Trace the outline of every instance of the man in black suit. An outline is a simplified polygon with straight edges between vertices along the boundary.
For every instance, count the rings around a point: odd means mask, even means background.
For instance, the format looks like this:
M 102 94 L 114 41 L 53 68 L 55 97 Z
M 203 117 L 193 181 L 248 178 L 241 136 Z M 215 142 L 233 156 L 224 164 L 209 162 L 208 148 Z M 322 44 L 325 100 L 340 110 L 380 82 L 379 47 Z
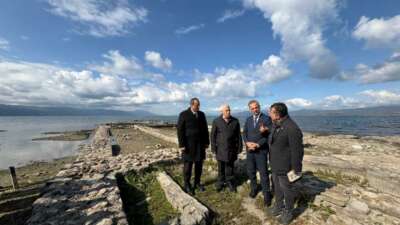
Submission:
M 183 174 L 184 178 L 184 188 L 187 193 L 194 194 L 194 190 L 204 191 L 204 186 L 200 184 L 203 164 L 206 155 L 205 151 L 208 147 L 210 142 L 209 139 L 208 127 L 205 115 L 202 111 L 199 110 L 200 106 L 200 102 L 198 98 L 192 98 L 190 101 L 190 107 L 186 110 L 180 113 L 177 126 L 177 131 L 179 146 L 182 153 L 182 158 L 184 162 Z M 194 184 L 193 188 L 190 182 L 193 164 L 195 168 Z
M 220 192 L 223 188 L 226 182 L 228 187 L 231 192 L 236 192 L 234 177 L 234 162 L 238 159 L 238 154 L 242 151 L 243 147 L 239 120 L 231 116 L 230 109 L 229 105 L 225 104 L 220 107 L 221 115 L 214 120 L 212 126 L 211 135 L 211 148 L 212 152 L 216 154 L 216 158 L 218 162 L 218 180 L 216 186 L 217 191 Z
M 297 197 L 298 192 L 295 186 L 295 181 L 290 182 L 287 175 L 294 174 L 298 177 L 301 176 L 303 155 L 304 154 L 303 143 L 303 136 L 301 130 L 293 120 L 289 116 L 287 106 L 283 103 L 275 103 L 270 108 L 270 115 L 273 122 L 273 125 L 269 139 L 270 151 L 270 162 L 272 173 L 272 177 L 274 186 L 275 202 L 274 206 L 266 210 L 270 215 L 277 216 L 281 214 L 280 222 L 284 224 L 289 224 L 293 219 L 293 211 L 296 195 Z

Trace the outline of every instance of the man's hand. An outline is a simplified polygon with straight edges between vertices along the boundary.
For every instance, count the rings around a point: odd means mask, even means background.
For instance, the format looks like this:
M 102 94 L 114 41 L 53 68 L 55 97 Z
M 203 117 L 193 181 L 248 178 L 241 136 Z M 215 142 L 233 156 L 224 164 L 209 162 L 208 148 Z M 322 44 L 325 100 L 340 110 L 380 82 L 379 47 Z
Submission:
M 259 147 L 260 146 L 256 143 L 252 142 L 246 142 L 247 149 L 250 151 L 254 151 L 255 149 Z
M 265 125 L 261 123 L 260 128 L 259 129 L 260 133 L 268 132 L 269 128 L 268 130 L 268 127 L 264 126 Z

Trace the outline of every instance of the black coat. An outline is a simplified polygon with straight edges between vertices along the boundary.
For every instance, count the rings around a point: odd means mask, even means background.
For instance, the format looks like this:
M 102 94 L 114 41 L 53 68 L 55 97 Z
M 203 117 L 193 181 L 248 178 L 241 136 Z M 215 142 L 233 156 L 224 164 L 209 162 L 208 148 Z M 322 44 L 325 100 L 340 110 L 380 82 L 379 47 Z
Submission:
M 211 149 L 216 155 L 217 160 L 226 162 L 233 161 L 237 160 L 237 155 L 242 151 L 243 147 L 241 135 L 240 124 L 237 118 L 231 117 L 227 124 L 221 115 L 213 121 L 211 133 Z
M 208 127 L 205 115 L 203 112 L 199 111 L 196 113 L 198 114 L 197 119 L 190 108 L 180 113 L 177 126 L 177 131 L 179 146 L 180 148 L 185 147 L 185 151 L 183 152 L 182 157 L 185 161 L 200 161 L 205 159 L 205 148 L 210 144 L 209 138 Z
M 295 170 L 295 172 L 301 172 L 302 168 L 302 162 L 304 153 L 303 142 L 303 135 L 300 129 L 294 121 L 289 117 L 288 117 L 282 121 L 280 125 L 274 124 L 272 128 L 271 133 L 269 136 L 270 156 L 270 164 L 272 172 L 282 175 L 284 175 L 291 170 Z

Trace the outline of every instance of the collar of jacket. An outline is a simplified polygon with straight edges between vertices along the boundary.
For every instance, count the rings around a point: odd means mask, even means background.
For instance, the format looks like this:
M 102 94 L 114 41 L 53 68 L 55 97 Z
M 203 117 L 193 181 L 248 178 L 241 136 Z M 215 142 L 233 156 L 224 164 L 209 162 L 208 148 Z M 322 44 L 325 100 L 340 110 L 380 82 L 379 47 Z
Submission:
M 225 118 L 224 120 L 222 113 L 219 117 L 221 120 L 225 122 Z M 230 123 L 232 121 L 232 117 L 231 115 L 228 119 L 228 123 Z

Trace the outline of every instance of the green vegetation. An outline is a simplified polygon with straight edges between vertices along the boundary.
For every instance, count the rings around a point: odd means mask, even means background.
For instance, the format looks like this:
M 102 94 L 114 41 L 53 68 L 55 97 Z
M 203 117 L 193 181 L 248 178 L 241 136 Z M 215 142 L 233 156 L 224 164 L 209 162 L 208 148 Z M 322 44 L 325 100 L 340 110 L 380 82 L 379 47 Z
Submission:
M 216 192 L 215 184 L 217 180 L 217 166 L 215 162 L 207 159 L 204 163 L 202 182 L 206 188 L 205 192 L 196 192 L 194 197 L 196 198 L 210 209 L 213 213 L 213 220 L 212 224 L 216 225 L 225 224 L 235 224 L 252 225 L 261 223 L 258 219 L 248 214 L 246 210 L 242 206 L 242 199 L 247 196 L 248 192 L 247 191 L 243 191 L 235 193 L 230 192 L 227 188 L 220 192 Z M 182 165 L 178 164 L 165 167 L 165 170 L 183 187 Z M 246 176 L 240 175 L 236 178 L 240 186 L 247 180 Z M 247 187 L 248 185 L 244 183 L 243 187 Z
M 129 224 L 159 224 L 169 220 L 178 216 L 178 212 L 174 210 L 167 200 L 162 189 L 157 180 L 156 177 L 158 170 L 154 170 L 146 173 L 136 173 L 132 171 L 130 172 L 124 177 L 118 179 L 119 186 L 121 191 L 121 197 L 123 201 L 124 208 L 127 215 Z

